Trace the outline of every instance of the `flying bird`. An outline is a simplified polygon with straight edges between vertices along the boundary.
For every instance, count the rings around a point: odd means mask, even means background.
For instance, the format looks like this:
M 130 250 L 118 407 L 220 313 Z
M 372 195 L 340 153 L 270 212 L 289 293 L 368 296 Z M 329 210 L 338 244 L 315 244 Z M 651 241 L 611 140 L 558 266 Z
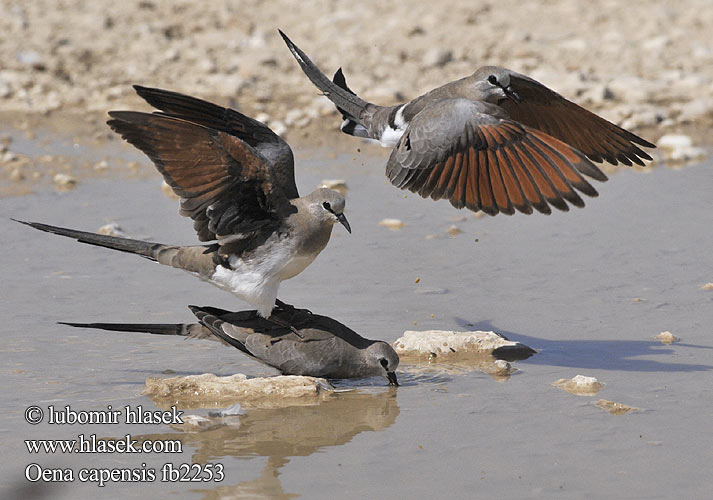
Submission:
M 154 334 L 175 335 L 189 338 L 218 340 L 287 375 L 302 375 L 334 379 L 357 378 L 380 376 L 386 377 L 390 385 L 398 385 L 395 371 L 399 363 L 399 356 L 387 342 L 365 339 L 351 329 L 331 318 L 311 313 L 303 309 L 285 308 L 276 310 L 273 314 L 279 322 L 292 325 L 297 332 L 264 319 L 255 311 L 231 312 L 212 307 L 188 306 L 200 322 L 195 324 L 88 323 L 60 322 L 69 326 L 118 331 L 143 332 Z
M 340 129 L 348 134 L 378 141 L 383 146 L 393 148 L 386 166 L 386 175 L 395 186 L 435 200 L 447 198 L 453 206 L 494 215 L 501 213 L 512 215 L 516 210 L 529 214 L 535 210 L 549 215 L 551 206 L 566 212 L 569 208 L 567 202 L 582 208 L 585 204 L 577 191 L 592 197 L 599 195 L 582 174 L 599 181 L 606 181 L 607 177 L 593 162 L 602 162 L 645 165 L 643 161 L 653 159 L 638 146 L 651 148 L 655 145 L 575 104 L 533 79 L 505 68 L 490 66 L 481 67 L 471 75 L 436 88 L 407 103 L 394 106 L 381 106 L 362 100 L 348 87 L 340 67 L 332 81 L 280 30 L 282 37 L 305 74 L 320 91 L 334 103 L 345 119 Z
M 302 272 L 328 244 L 334 223 L 340 222 L 350 233 L 351 228 L 344 214 L 345 200 L 340 193 L 322 187 L 300 198 L 295 183 L 293 154 L 288 144 L 265 125 L 238 112 L 192 97 L 171 91 L 135 86 L 137 93 L 160 111 L 154 113 L 112 111 L 107 125 L 147 155 L 180 199 L 180 214 L 191 218 L 200 241 L 213 243 L 191 246 L 177 246 L 102 235 L 33 222 L 18 221 L 40 230 L 73 238 L 81 242 L 137 254 L 156 262 L 185 270 L 232 293 L 254 306 L 262 317 L 268 318 L 276 304 L 279 283 Z

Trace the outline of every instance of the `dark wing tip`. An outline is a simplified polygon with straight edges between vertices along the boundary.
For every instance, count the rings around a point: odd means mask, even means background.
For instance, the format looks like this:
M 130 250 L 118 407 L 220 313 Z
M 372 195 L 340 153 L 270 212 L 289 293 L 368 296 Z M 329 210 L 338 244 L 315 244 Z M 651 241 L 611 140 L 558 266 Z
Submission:
M 634 134 L 630 134 L 634 137 L 630 139 L 630 141 L 645 147 L 654 149 L 658 147 L 655 144 L 648 141 Z

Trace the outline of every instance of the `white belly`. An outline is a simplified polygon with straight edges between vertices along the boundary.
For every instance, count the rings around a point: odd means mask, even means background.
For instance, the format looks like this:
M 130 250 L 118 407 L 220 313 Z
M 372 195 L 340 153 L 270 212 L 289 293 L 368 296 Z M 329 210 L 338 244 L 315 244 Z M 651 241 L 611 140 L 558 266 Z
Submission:
M 289 246 L 282 242 L 276 240 L 261 247 L 256 254 L 245 259 L 240 259 L 234 256 L 229 259 L 230 268 L 218 265 L 210 279 L 211 283 L 230 292 L 256 307 L 261 316 L 268 317 L 273 309 L 277 296 L 280 282 L 295 276 L 305 269 L 314 259 L 316 255 L 306 257 L 300 256 Z

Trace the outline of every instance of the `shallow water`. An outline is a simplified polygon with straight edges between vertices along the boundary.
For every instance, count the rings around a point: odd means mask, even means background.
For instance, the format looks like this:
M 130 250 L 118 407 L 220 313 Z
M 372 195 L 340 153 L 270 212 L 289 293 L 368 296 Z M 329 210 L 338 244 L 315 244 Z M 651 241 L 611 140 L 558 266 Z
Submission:
M 82 244 L 12 223 L 8 216 L 90 230 L 115 220 L 131 235 L 172 243 L 195 243 L 190 220 L 178 217 L 176 203 L 160 194 L 158 176 L 151 180 L 92 180 L 67 193 L 46 192 L 0 200 L 3 286 L 1 441 L 3 498 L 49 493 L 51 498 L 206 498 L 554 498 L 706 498 L 712 489 L 710 434 L 713 400 L 713 292 L 699 289 L 713 278 L 710 250 L 713 246 L 713 163 L 673 170 L 657 166 L 646 173 L 618 170 L 583 210 L 545 215 L 482 218 L 390 188 L 382 173 L 383 158 L 357 154 L 326 161 L 324 152 L 298 152 L 297 183 L 307 193 L 323 178 L 346 178 L 349 189 L 347 204 L 352 236 L 336 226 L 329 246 L 301 276 L 283 284 L 281 299 L 338 319 L 367 337 L 393 341 L 408 329 L 493 329 L 540 351 L 536 356 L 513 364 L 520 370 L 506 382 L 475 370 L 402 367 L 400 388 L 388 388 L 382 379 L 338 384 L 348 390 L 318 405 L 247 410 L 238 427 L 228 426 L 200 433 L 180 433 L 165 425 L 30 425 L 24 421 L 24 409 L 32 404 L 85 410 L 142 406 L 154 410 L 152 401 L 140 395 L 146 379 L 170 370 L 180 375 L 201 373 L 271 375 L 274 371 L 216 343 L 136 334 L 82 330 L 54 324 L 58 321 L 192 322 L 187 303 L 243 310 L 246 306 L 229 295 L 186 274 L 132 256 Z M 226 478 L 220 483 L 127 483 L 102 486 L 76 482 L 29 490 L 23 471 L 33 461 L 43 466 L 135 468 L 206 461 L 223 464 Z M 182 440 L 183 454 L 29 455 L 23 440 L 31 438 L 70 438 L 93 433 L 103 436 Z M 551 386 L 551 382 L 579 374 L 596 377 L 607 385 L 594 397 L 575 396 Z M 602 398 L 636 407 L 641 410 L 616 417 L 592 404 Z M 397 232 L 376 225 L 385 217 L 401 218 L 407 225 Z M 652 338 L 667 329 L 683 341 L 665 346 Z M 464 232 L 452 238 L 445 231 L 454 223 Z

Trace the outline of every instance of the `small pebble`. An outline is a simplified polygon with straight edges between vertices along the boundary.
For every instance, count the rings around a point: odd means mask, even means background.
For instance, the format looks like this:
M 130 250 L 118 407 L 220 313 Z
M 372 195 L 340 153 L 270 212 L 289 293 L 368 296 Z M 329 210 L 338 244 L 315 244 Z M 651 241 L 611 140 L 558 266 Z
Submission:
M 451 225 L 448 229 L 447 231 L 450 236 L 453 237 L 457 236 L 459 234 L 463 233 L 463 231 L 455 225 Z
M 53 180 L 57 188 L 61 190 L 70 190 L 76 188 L 78 181 L 73 177 L 67 174 L 59 173 L 54 176 Z
M 20 168 L 15 168 L 11 171 L 10 175 L 10 179 L 13 181 L 17 182 L 21 181 L 25 179 L 25 177 L 23 173 Z
M 669 331 L 665 331 L 656 335 L 655 339 L 659 341 L 664 344 L 672 344 L 672 343 L 680 341 L 680 338 L 679 338 L 674 335 Z
M 117 223 L 113 222 L 100 227 L 96 233 L 111 236 L 127 238 L 128 236 Z
M 406 224 L 402 221 L 398 219 L 392 218 L 385 218 L 378 223 L 379 226 L 385 227 L 391 230 L 399 230 L 405 226 Z
M 599 390 L 605 385 L 600 382 L 594 377 L 589 377 L 581 375 L 577 375 L 571 379 L 560 379 L 552 383 L 552 385 L 559 388 L 576 395 L 593 395 L 599 392 Z
M 339 192 L 342 196 L 346 196 L 348 189 L 347 185 L 345 180 L 341 179 L 326 179 L 321 182 L 321 187 L 325 187 L 333 190 Z
M 508 376 L 512 374 L 515 370 L 510 363 L 504 360 L 499 360 L 493 361 L 493 370 L 492 375 L 499 376 Z
M 632 407 L 624 404 L 611 401 L 603 399 L 601 399 L 594 403 L 597 407 L 601 408 L 614 415 L 621 415 L 625 414 L 629 412 L 638 410 L 638 408 Z

